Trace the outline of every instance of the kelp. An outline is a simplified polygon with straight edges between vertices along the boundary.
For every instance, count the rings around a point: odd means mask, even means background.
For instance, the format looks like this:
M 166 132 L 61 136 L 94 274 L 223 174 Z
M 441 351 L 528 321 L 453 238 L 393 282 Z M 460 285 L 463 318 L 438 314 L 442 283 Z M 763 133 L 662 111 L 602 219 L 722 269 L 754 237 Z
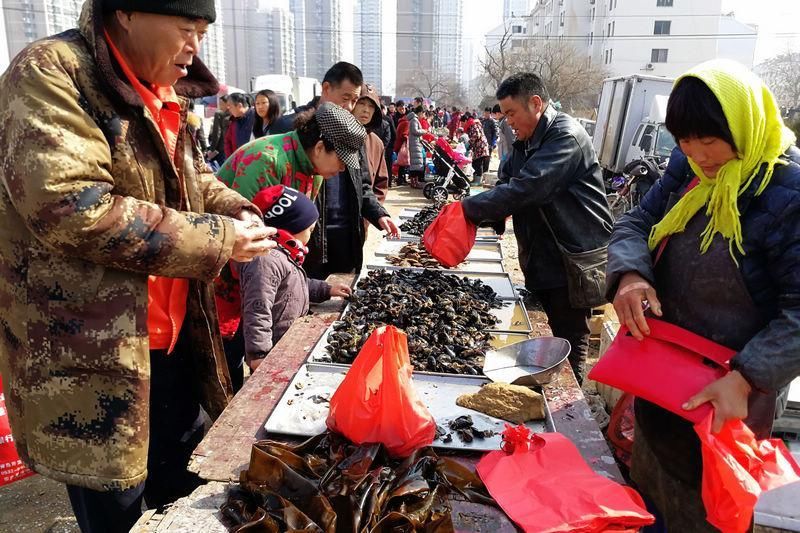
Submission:
M 356 446 L 337 434 L 326 432 L 297 445 L 265 440 L 253 444 L 249 467 L 240 474 L 240 484 L 229 491 L 228 499 L 221 509 L 232 533 L 270 533 L 299 531 L 324 533 L 343 532 L 403 532 L 450 533 L 454 532 L 449 495 L 456 494 L 471 502 L 495 506 L 494 502 L 473 470 L 450 458 L 439 457 L 430 447 L 421 448 L 405 459 L 393 459 L 380 444 Z

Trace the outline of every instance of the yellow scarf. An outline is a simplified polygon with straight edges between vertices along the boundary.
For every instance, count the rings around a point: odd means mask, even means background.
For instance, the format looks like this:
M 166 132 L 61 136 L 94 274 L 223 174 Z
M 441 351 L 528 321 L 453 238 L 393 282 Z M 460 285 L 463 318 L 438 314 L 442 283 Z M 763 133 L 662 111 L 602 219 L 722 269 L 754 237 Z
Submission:
M 713 60 L 698 65 L 676 80 L 676 84 L 686 76 L 696 77 L 705 83 L 719 100 L 738 151 L 737 157 L 722 166 L 713 180 L 706 177 L 694 161 L 689 159 L 690 167 L 701 182 L 682 198 L 651 231 L 648 244 L 652 251 L 667 236 L 684 231 L 687 224 L 701 208 L 705 207 L 710 220 L 702 235 L 701 252 L 705 253 L 718 233 L 728 240 L 732 256 L 736 249 L 743 254 L 741 225 L 737 199 L 750 185 L 762 166 L 766 164 L 765 174 L 755 195 L 761 194 L 770 181 L 776 164 L 785 164 L 778 158 L 796 141 L 793 132 L 784 126 L 778 106 L 773 95 L 760 79 L 740 64 L 729 60 Z

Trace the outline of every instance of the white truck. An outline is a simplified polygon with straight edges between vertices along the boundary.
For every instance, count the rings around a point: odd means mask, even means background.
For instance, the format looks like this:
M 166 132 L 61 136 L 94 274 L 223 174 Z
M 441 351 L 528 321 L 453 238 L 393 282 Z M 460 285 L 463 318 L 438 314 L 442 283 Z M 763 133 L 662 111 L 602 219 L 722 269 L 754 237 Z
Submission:
M 639 75 L 628 75 L 604 80 L 598 106 L 598 112 L 593 142 L 601 167 L 607 177 L 621 173 L 628 163 L 646 157 L 653 157 L 660 161 L 667 159 L 675 145 L 674 137 L 666 130 L 664 123 L 667 103 L 674 80 L 662 77 Z
M 321 94 L 321 85 L 317 79 L 305 77 L 294 77 L 287 75 L 268 74 L 254 77 L 251 81 L 251 92 L 255 93 L 265 89 L 269 89 L 275 92 L 281 105 L 281 109 L 284 114 L 292 112 L 295 105 L 297 106 L 304 105 L 310 101 L 316 96 Z

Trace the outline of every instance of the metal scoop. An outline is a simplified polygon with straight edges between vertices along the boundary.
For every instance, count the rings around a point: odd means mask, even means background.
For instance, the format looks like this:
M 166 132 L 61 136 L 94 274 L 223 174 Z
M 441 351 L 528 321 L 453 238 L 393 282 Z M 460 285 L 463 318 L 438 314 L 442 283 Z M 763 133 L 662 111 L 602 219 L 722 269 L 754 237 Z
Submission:
M 527 386 L 542 385 L 549 383 L 567 359 L 571 351 L 570 343 L 563 338 L 551 337 L 539 337 L 518 342 L 495 350 L 487 351 L 483 368 L 483 374 L 493 381 Z

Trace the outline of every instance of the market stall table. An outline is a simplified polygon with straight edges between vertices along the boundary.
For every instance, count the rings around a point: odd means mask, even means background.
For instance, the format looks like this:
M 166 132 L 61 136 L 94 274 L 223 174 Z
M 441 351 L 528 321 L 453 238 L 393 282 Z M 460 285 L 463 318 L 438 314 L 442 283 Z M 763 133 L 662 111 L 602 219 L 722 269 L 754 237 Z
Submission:
M 195 450 L 189 468 L 210 483 L 201 487 L 190 496 L 178 501 L 164 516 L 148 512 L 133 531 L 145 532 L 186 530 L 189 524 L 203 524 L 203 531 L 227 531 L 220 522 L 219 507 L 225 499 L 229 483 L 238 481 L 240 471 L 248 467 L 252 443 L 267 437 L 263 425 L 322 334 L 334 320 L 338 319 L 344 307 L 343 301 L 332 301 L 313 307 L 313 314 L 298 320 L 270 353 L 269 364 L 260 366 L 214 424 L 204 439 Z M 568 365 L 564 365 L 561 371 L 545 389 L 555 428 L 575 443 L 588 463 L 598 472 L 620 482 L 622 478 L 604 438 Z M 502 513 L 494 509 L 462 501 L 453 501 L 453 518 L 458 530 L 485 531 L 515 531 L 514 527 Z M 350 283 L 353 276 L 337 276 L 336 282 Z M 466 454 L 464 460 L 474 463 L 480 455 Z

